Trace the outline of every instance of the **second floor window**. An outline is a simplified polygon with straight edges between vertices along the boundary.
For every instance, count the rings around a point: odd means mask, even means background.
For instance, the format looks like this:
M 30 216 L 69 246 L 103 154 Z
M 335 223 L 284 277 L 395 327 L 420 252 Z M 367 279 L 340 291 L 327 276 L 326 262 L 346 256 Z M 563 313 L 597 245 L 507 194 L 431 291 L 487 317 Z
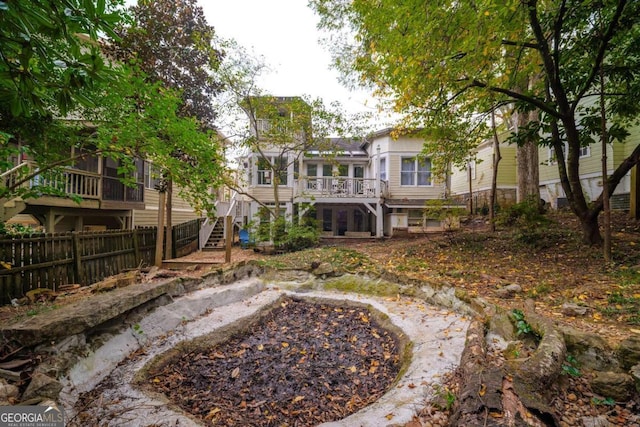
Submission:
M 412 157 L 403 157 L 401 160 L 401 185 L 406 186 L 431 186 L 431 162 L 429 158 L 419 159 Z
M 144 161 L 144 180 L 145 188 L 150 189 L 157 189 L 157 187 L 160 182 L 160 170 L 151 163 Z
M 549 165 L 553 165 L 557 164 L 557 158 L 555 150 L 553 147 L 549 147 L 548 150 Z M 590 146 L 581 146 L 579 152 L 579 160 L 586 157 L 590 157 L 591 153 L 590 152 Z M 566 159 L 568 151 L 568 144 L 565 142 L 562 147 L 563 153 L 563 157 Z
M 257 164 L 257 171 L 258 185 L 272 185 L 274 174 L 278 173 L 279 181 L 279 185 L 287 185 L 287 166 L 288 166 L 286 158 L 280 157 L 271 157 L 267 158 L 259 158 Z
M 386 181 L 387 179 L 386 160 L 384 157 L 380 159 L 380 180 Z

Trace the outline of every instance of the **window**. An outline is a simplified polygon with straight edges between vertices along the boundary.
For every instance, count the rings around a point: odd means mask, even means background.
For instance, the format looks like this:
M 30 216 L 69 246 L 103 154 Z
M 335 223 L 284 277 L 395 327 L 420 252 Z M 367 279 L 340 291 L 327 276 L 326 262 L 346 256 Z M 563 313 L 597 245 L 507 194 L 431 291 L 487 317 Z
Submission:
M 557 159 L 554 147 L 548 147 L 548 154 L 549 164 L 552 165 L 557 164 Z M 590 157 L 590 146 L 584 146 L 579 148 L 579 159 L 583 158 Z M 565 142 L 563 146 L 563 155 L 566 160 L 566 154 L 568 151 L 568 144 Z
M 323 167 L 323 176 L 326 177 L 331 177 L 333 174 L 333 165 L 329 164 L 324 164 Z
M 417 159 L 413 157 L 403 157 L 401 160 L 401 185 L 408 186 L 431 186 L 431 164 L 430 159 Z
M 472 179 L 470 180 L 475 180 L 476 178 L 476 161 L 474 160 L 470 160 L 467 164 L 467 180 Z
M 287 185 L 287 166 L 288 166 L 286 158 L 282 157 L 271 157 L 267 158 L 258 158 L 257 165 L 258 185 L 272 185 L 273 173 L 278 173 L 279 181 L 279 185 Z
M 349 175 L 349 165 L 345 164 L 340 164 L 338 167 L 338 176 L 344 177 L 348 177 Z
M 161 181 L 160 176 L 161 175 L 159 169 L 152 164 L 148 162 L 144 162 L 144 182 L 145 188 L 150 189 L 156 189 L 160 182 Z
M 316 164 L 307 164 L 307 176 L 310 177 L 316 177 L 317 175 L 318 165 Z
M 380 159 L 380 174 L 379 178 L 382 180 L 387 180 L 387 174 L 386 161 L 386 157 L 385 159 L 384 157 Z

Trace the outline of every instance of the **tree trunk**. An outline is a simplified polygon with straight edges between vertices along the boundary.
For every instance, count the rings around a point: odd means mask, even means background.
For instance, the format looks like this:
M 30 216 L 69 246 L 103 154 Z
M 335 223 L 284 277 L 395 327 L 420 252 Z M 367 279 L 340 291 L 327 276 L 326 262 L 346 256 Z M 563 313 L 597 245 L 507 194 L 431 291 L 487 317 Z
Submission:
M 155 266 L 159 267 L 162 265 L 163 255 L 163 247 L 164 225 L 164 215 L 165 211 L 164 207 L 166 198 L 166 194 L 164 190 L 159 193 L 158 219 L 156 239 L 155 256 Z
M 493 135 L 493 143 L 492 166 L 492 179 L 490 199 L 489 214 L 490 231 L 495 233 L 495 208 L 497 196 L 497 185 L 498 167 L 501 157 L 498 134 L 497 133 L 495 121 L 495 110 L 492 109 L 491 120 Z
M 533 140 L 529 140 L 517 148 L 517 153 L 516 157 L 517 161 L 517 202 L 522 202 L 528 199 L 540 200 L 539 179 L 539 159 L 537 142 Z M 537 112 L 523 113 L 518 114 L 517 123 L 518 127 L 523 127 L 531 121 L 537 120 Z
M 599 228 L 598 219 L 598 215 L 584 215 L 586 216 L 579 217 L 583 234 L 583 240 L 586 244 L 595 246 L 599 246 L 603 243 L 603 239 Z
M 600 104 L 601 122 L 602 170 L 602 176 L 603 188 L 602 192 L 603 208 L 603 223 L 604 235 L 603 254 L 605 262 L 612 262 L 611 232 L 611 220 L 610 197 L 609 191 L 607 183 L 608 179 L 607 160 L 608 132 L 607 129 L 606 108 L 604 94 L 605 87 L 604 82 L 604 69 L 600 66 Z

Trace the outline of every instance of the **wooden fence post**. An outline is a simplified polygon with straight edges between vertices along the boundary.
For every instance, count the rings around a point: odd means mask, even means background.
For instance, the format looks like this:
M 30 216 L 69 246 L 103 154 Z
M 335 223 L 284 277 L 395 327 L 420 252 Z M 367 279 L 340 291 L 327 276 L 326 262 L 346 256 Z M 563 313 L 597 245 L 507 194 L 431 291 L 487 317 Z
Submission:
M 141 255 L 139 241 L 138 231 L 137 229 L 133 229 L 133 235 L 134 255 L 135 259 L 136 267 L 139 267 L 141 264 Z
M 225 241 L 226 245 L 225 256 L 225 262 L 227 263 L 231 262 L 231 253 L 232 249 L 233 237 L 232 216 L 226 216 L 225 233 Z
M 84 276 L 82 272 L 82 250 L 80 242 L 80 237 L 78 232 L 72 232 L 73 251 L 74 263 L 74 267 L 76 278 L 79 284 L 84 285 Z

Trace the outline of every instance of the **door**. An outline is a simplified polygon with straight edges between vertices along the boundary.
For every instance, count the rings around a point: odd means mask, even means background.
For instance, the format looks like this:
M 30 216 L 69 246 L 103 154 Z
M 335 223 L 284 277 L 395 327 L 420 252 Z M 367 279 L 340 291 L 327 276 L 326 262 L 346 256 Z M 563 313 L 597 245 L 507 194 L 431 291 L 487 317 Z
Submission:
M 355 194 L 364 194 L 364 165 L 353 165 L 353 190 Z

